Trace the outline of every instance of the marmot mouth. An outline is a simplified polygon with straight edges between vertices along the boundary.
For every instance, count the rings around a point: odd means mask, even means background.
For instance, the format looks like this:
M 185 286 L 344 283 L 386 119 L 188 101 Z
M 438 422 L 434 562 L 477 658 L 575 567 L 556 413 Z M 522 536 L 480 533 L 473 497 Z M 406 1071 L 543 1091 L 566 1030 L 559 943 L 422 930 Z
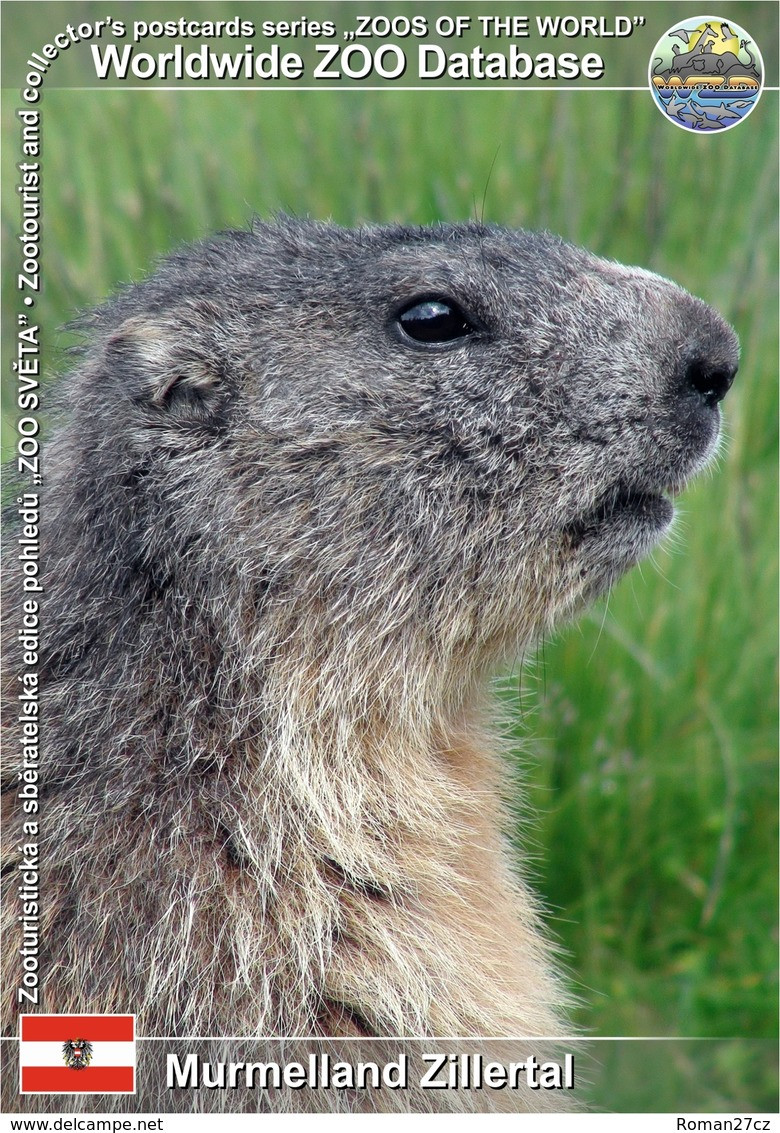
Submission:
M 602 539 L 610 533 L 618 534 L 618 529 L 625 534 L 627 527 L 654 542 L 671 523 L 674 513 L 674 507 L 668 494 L 658 490 L 641 489 L 618 485 L 602 498 L 600 502 L 569 524 L 566 529 L 575 547 L 593 536 Z
M 593 517 L 596 523 L 605 522 L 618 515 L 631 515 L 641 522 L 664 527 L 671 521 L 674 510 L 671 500 L 667 494 L 659 491 L 654 491 L 620 488 L 615 494 L 611 494 L 593 511 Z

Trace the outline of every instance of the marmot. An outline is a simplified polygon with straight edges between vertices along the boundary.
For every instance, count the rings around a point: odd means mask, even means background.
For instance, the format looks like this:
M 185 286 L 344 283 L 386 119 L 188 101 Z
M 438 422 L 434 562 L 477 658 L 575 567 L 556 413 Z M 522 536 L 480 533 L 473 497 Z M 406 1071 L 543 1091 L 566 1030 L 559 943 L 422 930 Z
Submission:
M 69 413 L 47 447 L 41 540 L 40 1005 L 43 1012 L 134 1012 L 145 1036 L 553 1036 L 565 1033 L 565 1000 L 527 884 L 515 874 L 502 841 L 501 763 L 491 731 L 486 682 L 495 669 L 600 594 L 654 546 L 674 516 L 671 499 L 714 451 L 721 401 L 737 370 L 737 338 L 711 308 L 664 278 L 598 258 L 553 236 L 477 224 L 349 229 L 283 218 L 184 248 L 80 322 L 89 342 L 63 389 Z M 19 972 L 15 858 L 22 843 L 16 765 L 8 762 L 3 1034 L 17 1034 Z M 18 716 L 17 658 L 10 656 L 10 721 Z

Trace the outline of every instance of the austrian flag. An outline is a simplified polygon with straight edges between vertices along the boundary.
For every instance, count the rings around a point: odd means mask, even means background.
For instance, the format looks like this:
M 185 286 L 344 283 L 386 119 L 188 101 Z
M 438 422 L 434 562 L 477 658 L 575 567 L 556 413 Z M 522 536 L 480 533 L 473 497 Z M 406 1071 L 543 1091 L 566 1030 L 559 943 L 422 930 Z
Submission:
M 78 1014 L 74 1015 L 21 1015 L 20 1048 L 20 1093 L 72 1094 L 81 1093 L 135 1093 L 135 1017 L 131 1015 L 99 1015 Z

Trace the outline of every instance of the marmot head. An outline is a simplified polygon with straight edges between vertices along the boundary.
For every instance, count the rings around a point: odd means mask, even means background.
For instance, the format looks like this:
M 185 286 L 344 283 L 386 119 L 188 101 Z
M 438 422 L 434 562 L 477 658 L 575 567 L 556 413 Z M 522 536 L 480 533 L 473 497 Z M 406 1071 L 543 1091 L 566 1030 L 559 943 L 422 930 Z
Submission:
M 400 640 L 440 661 L 470 651 L 481 659 L 518 647 L 604 589 L 652 548 L 672 522 L 673 497 L 713 453 L 719 428 L 719 408 L 737 369 L 737 338 L 716 312 L 675 285 L 649 272 L 605 261 L 554 237 L 479 225 L 345 228 L 284 219 L 223 235 L 173 255 L 148 280 L 121 293 L 86 322 L 94 333 L 73 394 L 74 416 L 60 460 L 71 482 L 101 483 L 100 500 L 75 510 L 88 540 L 113 529 L 116 547 L 102 550 L 102 561 L 133 560 L 133 592 L 146 603 L 197 592 L 209 603 L 230 602 L 236 619 L 252 635 L 271 617 L 289 641 L 298 629 L 345 654 Z

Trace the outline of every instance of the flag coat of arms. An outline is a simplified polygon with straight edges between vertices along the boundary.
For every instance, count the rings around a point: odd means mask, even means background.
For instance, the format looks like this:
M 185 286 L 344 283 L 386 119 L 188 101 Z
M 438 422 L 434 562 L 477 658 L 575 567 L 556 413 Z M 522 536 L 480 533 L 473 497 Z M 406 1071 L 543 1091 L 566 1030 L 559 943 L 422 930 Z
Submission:
M 66 1093 L 135 1093 L 135 1017 L 131 1015 L 76 1015 L 22 1015 L 20 1022 L 20 1093 Z

